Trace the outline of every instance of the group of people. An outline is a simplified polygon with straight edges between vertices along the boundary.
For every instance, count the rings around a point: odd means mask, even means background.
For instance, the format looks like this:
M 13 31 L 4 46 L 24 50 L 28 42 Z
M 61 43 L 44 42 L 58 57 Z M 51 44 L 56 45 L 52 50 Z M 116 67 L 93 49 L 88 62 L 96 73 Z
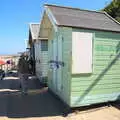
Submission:
M 18 62 L 18 72 L 20 79 L 20 85 L 22 89 L 22 93 L 23 95 L 27 95 L 28 87 L 28 78 L 29 76 L 32 72 L 32 59 L 28 57 L 29 56 L 25 53 L 23 53 L 20 57 L 19 61 Z

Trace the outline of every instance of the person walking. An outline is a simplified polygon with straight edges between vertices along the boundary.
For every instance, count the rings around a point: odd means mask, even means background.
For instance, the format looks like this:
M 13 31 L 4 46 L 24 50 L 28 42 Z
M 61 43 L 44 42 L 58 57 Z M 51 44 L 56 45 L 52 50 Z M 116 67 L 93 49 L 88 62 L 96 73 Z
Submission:
M 23 95 L 27 95 L 28 93 L 27 94 L 28 90 L 28 79 L 30 72 L 29 68 L 29 64 L 28 55 L 25 53 L 21 55 L 19 60 L 18 63 L 18 71 L 20 79 L 21 89 L 22 87 L 22 93 Z
M 0 81 L 1 79 L 2 81 L 5 76 L 5 71 L 1 69 L 0 70 Z

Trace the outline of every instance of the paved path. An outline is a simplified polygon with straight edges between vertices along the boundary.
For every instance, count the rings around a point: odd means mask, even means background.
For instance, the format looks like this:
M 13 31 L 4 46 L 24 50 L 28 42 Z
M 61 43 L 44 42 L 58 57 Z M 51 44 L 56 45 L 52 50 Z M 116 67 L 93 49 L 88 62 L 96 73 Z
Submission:
M 108 107 L 106 106 L 92 109 L 84 110 L 80 111 L 80 110 L 69 113 L 67 117 L 63 117 L 63 114 L 66 110 L 66 108 L 62 102 L 54 96 L 48 91 L 47 87 L 42 87 L 38 81 L 34 80 L 30 80 L 29 83 L 29 94 L 26 96 L 22 96 L 19 87 L 20 86 L 19 79 L 17 78 L 13 78 L 9 77 L 2 81 L 0 81 L 0 120 L 44 120 L 120 120 L 120 104 L 116 104 L 114 105 L 115 107 L 112 106 Z

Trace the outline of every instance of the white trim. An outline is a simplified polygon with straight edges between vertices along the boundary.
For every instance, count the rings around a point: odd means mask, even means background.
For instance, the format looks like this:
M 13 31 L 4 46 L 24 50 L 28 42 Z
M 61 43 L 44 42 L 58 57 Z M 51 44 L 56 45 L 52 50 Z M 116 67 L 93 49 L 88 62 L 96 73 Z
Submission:
M 58 31 L 57 28 L 56 24 L 57 25 L 59 25 L 57 21 L 51 11 L 48 7 L 49 6 L 45 6 L 45 9 L 46 13 L 48 16 L 56 32 Z
M 120 25 L 120 22 L 119 22 L 108 14 L 107 12 L 104 12 L 104 14 L 114 21 L 116 23 Z
M 32 30 L 32 25 L 39 25 L 39 30 L 40 32 L 40 23 L 29 23 L 29 30 L 31 31 L 32 37 L 33 39 L 31 40 L 34 40 L 35 38 L 34 39 L 34 34 Z M 37 37 L 38 39 L 39 32 L 38 33 Z
M 56 19 L 49 8 L 47 7 L 49 6 L 45 6 L 45 9 L 50 16 L 53 20 L 55 23 L 56 24 L 58 25 L 58 23 Z
M 92 52 L 93 48 L 92 44 L 93 40 L 92 41 L 93 36 L 92 33 L 78 32 L 72 32 L 72 74 L 90 73 L 92 73 Z

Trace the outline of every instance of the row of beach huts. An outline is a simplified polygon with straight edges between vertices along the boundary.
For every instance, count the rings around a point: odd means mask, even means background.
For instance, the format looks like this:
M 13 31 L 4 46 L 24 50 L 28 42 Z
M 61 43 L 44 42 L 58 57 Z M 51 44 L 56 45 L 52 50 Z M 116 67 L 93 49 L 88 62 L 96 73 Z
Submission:
M 76 8 L 67 7 L 52 5 L 44 4 L 44 12 L 40 23 L 36 23 L 30 24 L 29 29 L 29 38 L 28 42 L 30 49 L 30 54 L 34 60 L 34 71 L 39 80 L 43 83 L 47 83 L 49 89 L 62 99 L 65 103 L 71 107 L 77 107 L 106 102 L 120 100 L 120 24 L 114 19 L 104 12 L 95 11 L 83 10 Z

